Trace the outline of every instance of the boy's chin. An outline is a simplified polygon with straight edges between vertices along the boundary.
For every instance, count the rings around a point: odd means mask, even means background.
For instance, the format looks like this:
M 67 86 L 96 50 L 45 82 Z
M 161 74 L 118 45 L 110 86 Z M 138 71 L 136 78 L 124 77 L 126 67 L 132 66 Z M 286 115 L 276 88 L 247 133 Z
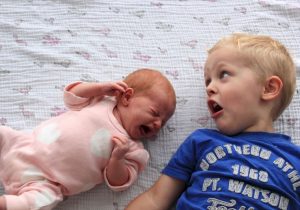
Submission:
M 241 130 L 239 129 L 235 129 L 228 127 L 230 128 L 226 127 L 223 127 L 217 126 L 217 128 L 221 133 L 226 135 L 231 136 L 235 135 L 241 132 Z

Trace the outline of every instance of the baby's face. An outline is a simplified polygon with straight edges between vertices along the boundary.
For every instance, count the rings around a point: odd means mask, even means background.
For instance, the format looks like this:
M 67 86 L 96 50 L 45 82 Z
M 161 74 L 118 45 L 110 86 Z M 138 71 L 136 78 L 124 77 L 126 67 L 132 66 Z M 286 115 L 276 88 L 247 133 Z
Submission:
M 137 94 L 139 95 L 133 95 L 129 101 L 129 105 L 126 107 L 126 111 L 122 114 L 123 116 L 123 125 L 126 130 L 133 139 L 141 139 L 153 137 L 158 133 L 161 128 L 173 114 L 175 109 L 175 100 L 171 100 L 170 96 L 167 92 L 159 88 L 155 88 L 145 95 Z
M 223 47 L 225 48 L 220 48 L 210 54 L 207 59 L 205 67 L 205 79 L 207 95 L 208 97 L 207 102 L 210 113 L 220 131 L 226 134 L 231 135 L 244 131 L 251 131 L 258 130 L 261 123 L 262 115 L 265 115 L 261 99 L 264 86 L 259 82 L 258 78 L 253 69 L 248 68 L 245 64 L 247 63 L 244 57 L 233 47 Z

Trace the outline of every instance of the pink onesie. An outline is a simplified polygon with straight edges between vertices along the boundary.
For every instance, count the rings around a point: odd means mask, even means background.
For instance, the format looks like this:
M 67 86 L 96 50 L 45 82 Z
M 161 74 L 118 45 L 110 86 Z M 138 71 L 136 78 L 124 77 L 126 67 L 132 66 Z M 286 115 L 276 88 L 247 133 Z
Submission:
M 29 134 L 24 132 L 14 130 L 8 127 L 0 126 L 0 174 L 1 180 L 5 188 L 7 195 L 4 195 L 7 203 L 7 210 L 51 210 L 65 196 L 76 194 L 91 189 L 96 185 L 105 182 L 112 190 L 117 191 L 125 190 L 137 179 L 138 173 L 142 171 L 146 165 L 149 158 L 149 154 L 144 148 L 141 142 L 132 140 L 124 129 L 114 116 L 112 112 L 116 103 L 115 99 L 111 97 L 93 98 L 83 98 L 75 95 L 67 90 L 80 83 L 76 82 L 67 86 L 64 92 L 64 100 L 66 105 L 70 110 L 60 115 L 42 123 Z M 127 165 L 130 175 L 128 182 L 121 186 L 112 186 L 108 181 L 106 174 L 106 165 L 114 148 L 111 139 L 112 135 L 127 137 L 130 143 L 130 150 L 125 156 Z

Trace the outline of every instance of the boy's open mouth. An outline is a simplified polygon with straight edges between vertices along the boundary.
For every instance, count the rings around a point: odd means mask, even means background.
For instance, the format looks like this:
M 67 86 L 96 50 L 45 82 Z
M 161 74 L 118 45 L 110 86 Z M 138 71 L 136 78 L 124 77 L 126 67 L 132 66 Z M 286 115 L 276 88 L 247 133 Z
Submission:
M 207 103 L 210 111 L 213 116 L 217 113 L 223 110 L 223 108 L 216 102 L 212 100 L 209 100 Z

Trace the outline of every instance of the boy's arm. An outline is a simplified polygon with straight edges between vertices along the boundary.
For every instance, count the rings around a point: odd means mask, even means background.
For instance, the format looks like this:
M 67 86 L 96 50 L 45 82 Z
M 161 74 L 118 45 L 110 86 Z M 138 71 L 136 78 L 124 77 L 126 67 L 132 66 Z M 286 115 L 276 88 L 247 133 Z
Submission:
M 80 97 L 87 98 L 98 96 L 105 96 L 103 95 L 112 96 L 116 96 L 120 93 L 123 93 L 128 88 L 127 84 L 122 81 L 117 81 L 119 82 L 109 82 L 103 83 L 89 82 L 85 82 L 79 83 L 70 88 L 68 91 Z
M 173 178 L 166 175 L 161 175 L 159 179 L 156 182 L 150 189 L 145 192 L 141 194 L 132 201 L 129 204 L 125 209 L 126 210 L 168 210 L 177 199 L 184 190 L 185 186 L 184 182 Z

